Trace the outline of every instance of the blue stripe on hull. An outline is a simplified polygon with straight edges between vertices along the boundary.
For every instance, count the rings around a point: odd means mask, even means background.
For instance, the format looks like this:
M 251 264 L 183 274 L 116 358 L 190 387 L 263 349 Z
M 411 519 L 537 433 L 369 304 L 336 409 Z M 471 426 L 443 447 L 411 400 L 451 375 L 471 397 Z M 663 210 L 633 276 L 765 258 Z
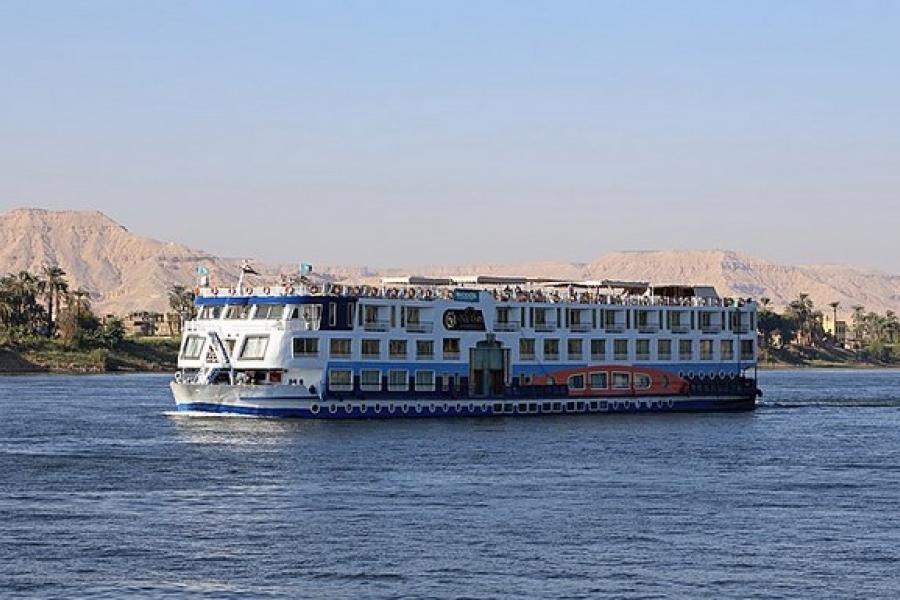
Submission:
M 566 404 L 573 400 L 552 400 L 562 407 L 558 410 L 543 411 L 542 401 L 530 401 L 523 404 L 537 404 L 537 412 L 517 412 L 520 402 L 501 401 L 488 403 L 485 409 L 480 402 L 471 407 L 468 403 L 460 406 L 450 405 L 445 409 L 443 405 L 426 405 L 417 410 L 415 406 L 407 406 L 407 412 L 402 411 L 402 405 L 395 405 L 393 413 L 388 406 L 381 406 L 378 412 L 369 404 L 364 412 L 360 405 L 347 407 L 347 403 L 321 404 L 317 413 L 307 408 L 270 408 L 209 403 L 185 403 L 176 405 L 179 412 L 201 412 L 217 414 L 231 414 L 262 417 L 319 419 L 369 419 L 494 416 L 507 417 L 531 417 L 553 415 L 697 412 L 730 412 L 749 411 L 755 409 L 755 398 L 690 398 L 674 402 L 673 406 L 655 401 L 638 403 L 628 399 L 607 399 L 605 407 L 598 403 L 598 408 L 591 411 L 589 402 L 585 402 L 582 410 L 566 410 Z M 512 405 L 512 411 L 494 411 L 495 403 L 506 408 Z

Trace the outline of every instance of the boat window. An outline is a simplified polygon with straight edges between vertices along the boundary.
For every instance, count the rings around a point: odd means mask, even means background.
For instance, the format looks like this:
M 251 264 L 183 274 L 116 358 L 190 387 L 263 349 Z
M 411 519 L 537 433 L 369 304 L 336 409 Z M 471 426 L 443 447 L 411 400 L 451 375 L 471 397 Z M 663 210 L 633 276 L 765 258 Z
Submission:
M 583 374 L 577 374 L 575 375 L 571 375 L 568 379 L 568 388 L 575 390 L 583 390 L 585 387 L 585 378 Z
M 361 342 L 361 353 L 364 358 L 380 358 L 380 339 L 363 339 Z
M 351 358 L 351 339 L 341 338 L 334 338 L 330 340 L 330 356 L 333 358 Z
M 594 372 L 590 374 L 590 385 L 591 389 L 608 389 L 608 376 L 607 372 Z
M 576 339 L 569 339 L 567 342 L 567 357 L 571 360 L 579 360 L 582 358 L 583 348 L 583 341 L 580 339 L 574 338 Z
M 234 320 L 239 319 L 245 319 L 249 317 L 250 311 L 250 305 L 228 305 L 226 308 L 225 318 Z
M 435 375 L 434 371 L 416 371 L 415 376 L 415 387 L 417 391 L 434 391 L 435 387 Z
M 519 343 L 519 348 L 520 360 L 534 360 L 535 356 L 535 339 L 529 338 L 520 338 Z
M 641 373 L 634 374 L 634 385 L 636 389 L 646 389 L 650 388 L 652 383 L 649 375 Z
M 388 385 L 390 391 L 406 391 L 408 388 L 408 372 L 405 370 L 390 370 L 388 374 Z
M 352 371 L 348 369 L 331 369 L 329 372 L 329 380 L 328 385 L 330 390 L 337 391 L 352 391 L 353 386 L 352 381 Z
M 246 337 L 240 354 L 240 358 L 245 359 L 260 359 L 264 358 L 269 338 L 267 335 L 251 335 Z
M 205 306 L 200 312 L 198 318 L 201 320 L 208 320 L 219 319 L 222 314 L 222 306 Z
M 419 360 L 429 360 L 434 358 L 434 344 L 433 340 L 416 340 L 416 358 Z
M 188 336 L 185 341 L 182 353 L 182 358 L 187 359 L 198 359 L 201 355 L 202 350 L 204 343 L 204 338 L 200 336 Z
M 614 372 L 612 375 L 612 387 L 615 389 L 626 389 L 630 388 L 630 374 L 621 372 Z
M 389 340 L 389 358 L 400 358 L 405 359 L 407 356 L 407 340 Z
M 318 355 L 318 338 L 300 337 L 295 337 L 292 341 L 293 357 L 314 357 Z
M 280 320 L 284 313 L 285 305 L 267 304 L 263 304 L 259 305 L 256 305 L 256 311 L 253 318 L 255 319 L 268 320 Z
M 377 390 L 381 390 L 381 371 L 374 369 L 364 369 L 360 371 L 360 381 L 361 389 L 369 391 Z

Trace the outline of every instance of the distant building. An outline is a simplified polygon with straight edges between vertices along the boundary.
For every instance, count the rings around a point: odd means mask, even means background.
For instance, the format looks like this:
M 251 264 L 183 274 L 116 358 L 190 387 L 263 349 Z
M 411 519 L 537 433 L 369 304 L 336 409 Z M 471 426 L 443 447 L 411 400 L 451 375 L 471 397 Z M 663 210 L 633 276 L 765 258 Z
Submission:
M 846 321 L 840 320 L 835 320 L 833 314 L 823 313 L 822 324 L 824 332 L 832 337 L 838 345 L 845 345 L 848 340 L 848 329 Z
M 126 336 L 143 336 L 147 337 L 158 336 L 173 336 L 181 334 L 181 319 L 177 313 L 159 313 L 147 311 L 135 311 L 121 317 L 110 314 L 104 316 L 104 322 L 114 318 L 121 318 Z

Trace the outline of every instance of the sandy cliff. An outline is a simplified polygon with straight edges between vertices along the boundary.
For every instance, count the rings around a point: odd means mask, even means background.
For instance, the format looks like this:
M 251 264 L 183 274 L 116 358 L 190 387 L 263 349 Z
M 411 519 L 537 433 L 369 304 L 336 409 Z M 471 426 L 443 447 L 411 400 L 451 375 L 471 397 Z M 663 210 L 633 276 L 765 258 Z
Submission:
M 132 310 L 165 310 L 167 289 L 174 284 L 195 285 L 197 266 L 206 265 L 221 286 L 234 284 L 240 260 L 217 257 L 178 243 L 164 242 L 132 234 L 126 228 L 99 212 L 51 211 L 36 209 L 15 209 L 0 216 L 0 273 L 24 269 L 35 271 L 48 264 L 57 264 L 66 271 L 73 286 L 90 290 L 97 312 L 123 313 Z M 891 309 L 900 312 L 900 276 L 854 267 L 838 265 L 793 266 L 778 264 L 726 250 L 618 252 L 602 256 L 589 263 L 534 262 L 530 263 L 400 267 L 380 270 L 361 266 L 317 266 L 317 272 L 338 279 L 366 279 L 372 281 L 381 276 L 413 272 L 432 275 L 470 273 L 545 276 L 581 279 L 613 278 L 667 282 L 705 283 L 715 285 L 722 294 L 771 298 L 774 305 L 781 306 L 801 292 L 809 293 L 817 306 L 824 309 L 829 301 L 840 301 L 845 314 L 854 303 L 881 312 Z M 297 267 L 258 264 L 254 265 L 270 278 Z

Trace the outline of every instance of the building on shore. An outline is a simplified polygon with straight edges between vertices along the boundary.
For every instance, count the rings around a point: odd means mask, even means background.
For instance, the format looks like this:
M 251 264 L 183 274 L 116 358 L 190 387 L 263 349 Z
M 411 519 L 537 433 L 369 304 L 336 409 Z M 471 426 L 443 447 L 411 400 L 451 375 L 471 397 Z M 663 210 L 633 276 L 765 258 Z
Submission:
M 847 322 L 839 319 L 835 320 L 834 316 L 827 313 L 823 313 L 822 318 L 822 325 L 824 332 L 832 337 L 838 345 L 845 346 L 848 341 L 848 331 Z
M 174 312 L 162 313 L 147 311 L 133 311 L 121 317 L 110 314 L 104 316 L 104 322 L 114 318 L 121 318 L 126 336 L 160 337 L 181 335 L 181 320 L 179 314 Z

